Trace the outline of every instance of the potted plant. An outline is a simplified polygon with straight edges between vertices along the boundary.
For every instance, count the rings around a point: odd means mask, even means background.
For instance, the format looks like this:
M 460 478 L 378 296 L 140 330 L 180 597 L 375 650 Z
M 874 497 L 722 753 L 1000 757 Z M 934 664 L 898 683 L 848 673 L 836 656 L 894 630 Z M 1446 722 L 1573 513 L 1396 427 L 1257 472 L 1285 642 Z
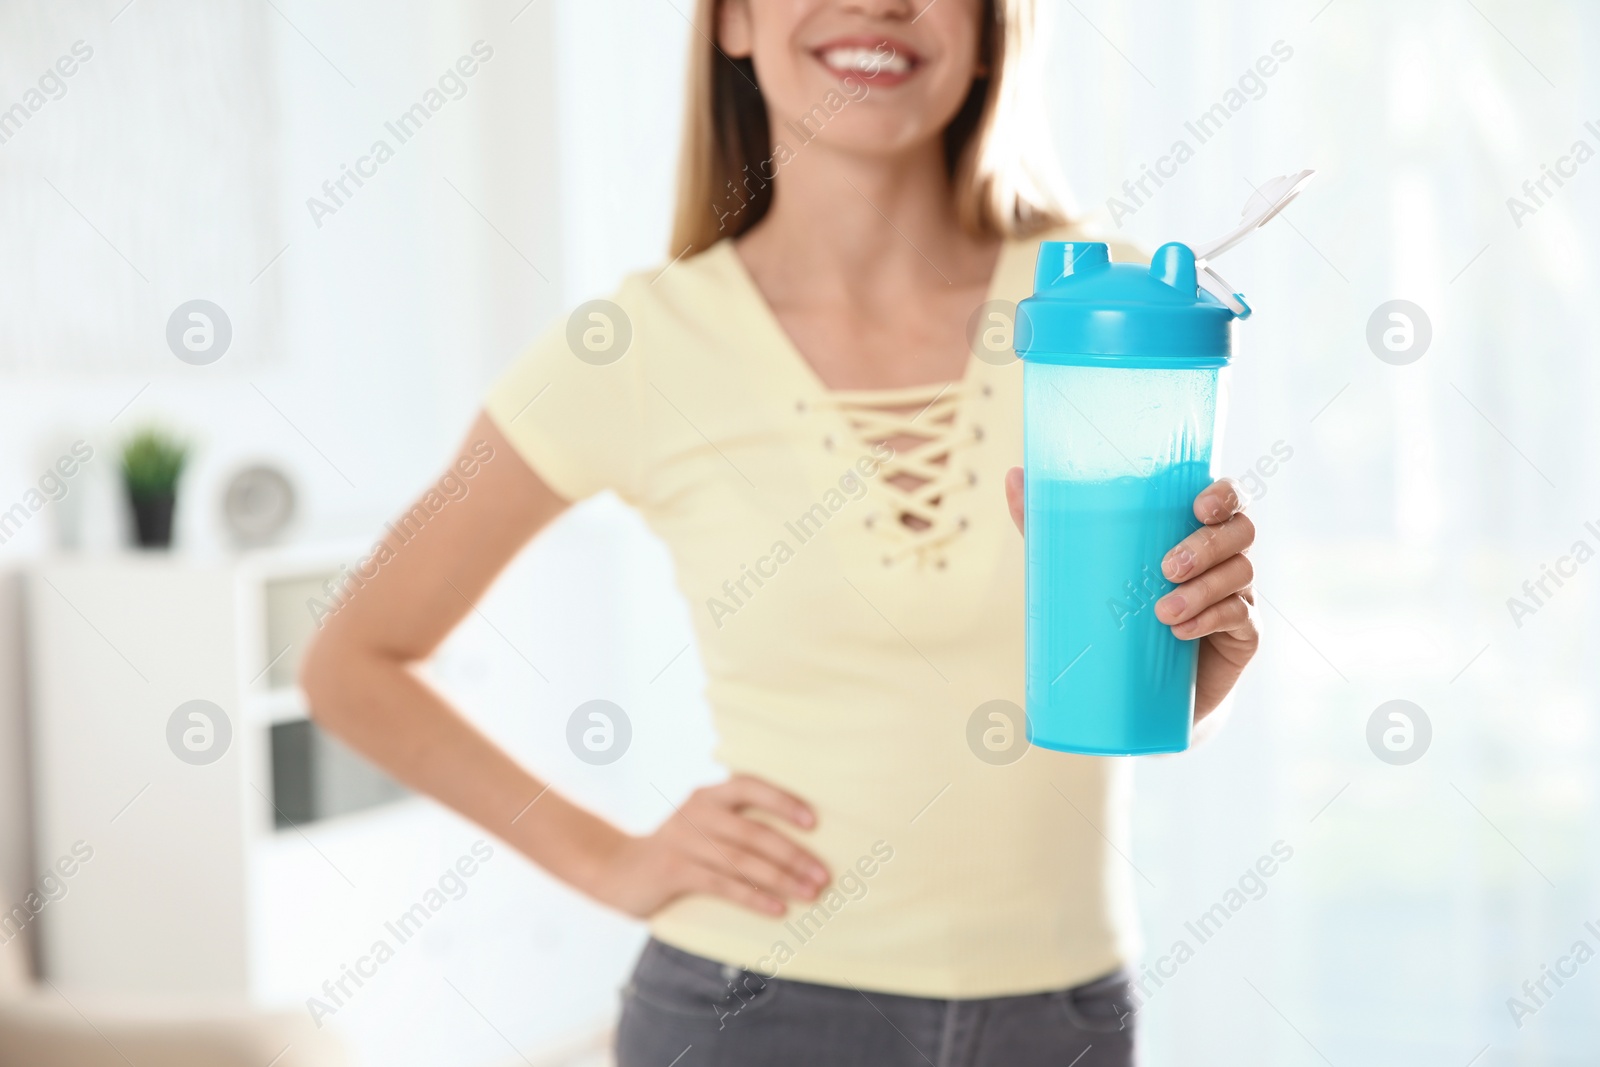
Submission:
M 138 545 L 145 548 L 165 548 L 171 545 L 177 485 L 188 458 L 189 445 L 160 429 L 148 428 L 135 434 L 124 446 L 122 452 L 122 470 L 124 482 L 135 520 Z

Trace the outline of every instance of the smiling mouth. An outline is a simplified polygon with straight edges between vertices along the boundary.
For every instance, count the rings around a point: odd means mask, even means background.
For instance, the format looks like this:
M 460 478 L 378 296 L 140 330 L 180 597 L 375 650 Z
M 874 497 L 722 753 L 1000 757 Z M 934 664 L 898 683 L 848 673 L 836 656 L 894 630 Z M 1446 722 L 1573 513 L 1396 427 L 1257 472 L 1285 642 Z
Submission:
M 814 54 L 823 65 L 839 76 L 852 76 L 875 82 L 900 81 L 911 75 L 918 65 L 918 60 L 909 50 L 887 41 L 881 41 L 870 45 L 852 42 L 826 45 L 816 50 Z

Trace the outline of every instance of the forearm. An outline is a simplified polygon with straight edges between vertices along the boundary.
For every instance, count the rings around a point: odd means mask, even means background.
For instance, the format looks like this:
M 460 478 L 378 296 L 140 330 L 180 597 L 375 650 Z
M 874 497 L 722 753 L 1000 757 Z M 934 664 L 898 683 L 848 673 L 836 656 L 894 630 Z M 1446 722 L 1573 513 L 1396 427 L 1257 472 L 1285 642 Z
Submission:
M 624 838 L 619 830 L 564 798 L 521 765 L 420 678 L 403 662 L 385 654 L 318 642 L 308 660 L 302 681 L 309 695 L 315 720 L 403 784 L 435 799 L 507 842 L 554 876 L 582 889 L 591 884 L 602 861 Z

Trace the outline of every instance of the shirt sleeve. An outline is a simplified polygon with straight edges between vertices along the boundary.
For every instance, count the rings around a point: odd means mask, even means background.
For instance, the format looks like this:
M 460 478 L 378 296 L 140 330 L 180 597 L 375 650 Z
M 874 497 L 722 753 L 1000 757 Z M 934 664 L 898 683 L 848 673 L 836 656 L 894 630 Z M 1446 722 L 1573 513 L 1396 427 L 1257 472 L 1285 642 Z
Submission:
M 641 295 L 637 281 L 631 278 L 612 298 L 585 302 L 555 323 L 515 359 L 490 390 L 484 404 L 488 416 L 531 468 L 562 498 L 574 502 L 610 488 L 626 500 L 635 501 L 639 473 L 645 463 L 646 445 L 642 408 Z

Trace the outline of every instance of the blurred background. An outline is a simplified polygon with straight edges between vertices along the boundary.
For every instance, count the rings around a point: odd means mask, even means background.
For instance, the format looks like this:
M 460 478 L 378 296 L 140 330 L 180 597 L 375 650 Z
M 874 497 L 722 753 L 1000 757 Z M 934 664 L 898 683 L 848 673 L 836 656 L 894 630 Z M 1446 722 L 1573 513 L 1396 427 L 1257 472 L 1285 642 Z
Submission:
M 0 7 L 0 838 L 0 1062 L 107 1063 L 597 1064 L 642 928 L 590 906 L 457 818 L 400 790 L 308 726 L 292 674 L 311 625 L 304 605 L 440 472 L 496 372 L 566 309 L 666 261 L 689 0 L 108 1 Z M 1139 761 L 1131 854 L 1142 900 L 1145 1056 L 1150 1064 L 1592 1064 L 1600 1041 L 1600 804 L 1596 796 L 1600 515 L 1595 239 L 1600 232 L 1600 7 L 1510 0 L 1221 0 L 1193 4 L 1044 0 L 1054 31 L 1048 100 L 1063 168 L 1084 214 L 1146 246 L 1228 230 L 1255 184 L 1309 166 L 1319 177 L 1295 205 L 1221 265 L 1257 312 L 1241 327 L 1221 467 L 1251 489 L 1265 645 L 1220 736 L 1184 757 Z M 666 553 L 617 500 L 579 505 L 521 557 L 428 670 L 474 719 L 556 786 L 635 830 L 653 826 L 692 785 L 715 779 L 700 668 Z M 592 767 L 564 739 L 571 709 L 595 698 L 626 708 L 634 729 L 626 760 Z M 1269 880 L 1244 877 L 1274 847 L 1289 857 Z M 1202 939 L 1193 924 L 1221 901 L 1230 917 Z

